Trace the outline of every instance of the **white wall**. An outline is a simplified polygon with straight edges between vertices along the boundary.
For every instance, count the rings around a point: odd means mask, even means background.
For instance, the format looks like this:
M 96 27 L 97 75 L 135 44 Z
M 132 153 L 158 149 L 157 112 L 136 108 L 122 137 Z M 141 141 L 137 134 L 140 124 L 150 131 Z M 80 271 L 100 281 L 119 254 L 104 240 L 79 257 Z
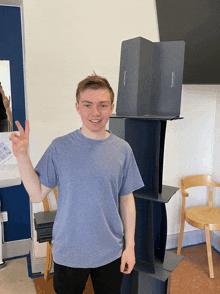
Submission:
M 220 164 L 220 156 L 216 149 L 216 158 L 213 162 L 213 155 L 215 143 L 216 119 L 216 104 L 218 96 L 219 86 L 209 85 L 183 85 L 181 105 L 181 117 L 185 117 L 182 120 L 170 121 L 167 124 L 164 158 L 164 167 L 163 178 L 164 184 L 180 187 L 180 178 L 186 176 L 200 174 L 208 174 L 212 175 L 213 171 L 213 163 L 218 161 Z M 182 197 L 179 190 L 166 206 L 168 219 L 168 235 L 178 233 L 180 228 L 180 214 Z M 186 208 L 195 204 L 206 205 L 206 200 L 207 192 L 206 188 L 190 188 L 192 195 L 187 199 Z M 185 231 L 195 230 L 195 228 L 187 224 L 185 224 Z M 214 180 L 218 180 L 215 174 Z
M 219 174 L 220 168 L 220 151 L 219 153 L 220 147 L 220 86 L 218 86 L 217 91 L 216 109 L 215 126 L 215 135 L 213 158 L 213 176 L 216 180 L 220 182 L 220 172 Z M 219 199 L 219 203 L 220 205 L 220 201 Z
M 121 41 L 140 35 L 153 41 L 159 41 L 155 5 L 154 1 L 129 1 L 125 0 L 106 2 L 100 0 L 90 1 L 64 1 L 53 0 L 46 1 L 24 0 L 24 14 L 27 82 L 28 107 L 32 133 L 31 138 L 34 142 L 36 148 L 31 147 L 31 158 L 37 162 L 46 148 L 54 137 L 67 133 L 79 127 L 81 123 L 75 108 L 75 92 L 78 82 L 94 71 L 98 74 L 104 75 L 110 82 L 117 96 Z
M 216 111 L 215 130 L 214 150 L 213 155 L 213 178 L 214 178 L 216 182 L 220 182 L 220 151 L 219 153 L 220 147 L 220 86 L 218 86 L 217 92 Z M 218 207 L 220 207 L 220 192 L 218 188 L 216 188 L 216 189 L 214 192 L 213 204 Z M 220 231 L 219 231 L 215 233 L 218 235 L 220 235 Z
M 142 1 L 120 0 L 104 1 L 98 0 L 88 1 L 28 0 L 24 0 L 24 7 L 25 47 L 28 111 L 31 129 L 30 148 L 30 155 L 34 166 L 54 138 L 72 131 L 81 126 L 81 121 L 75 109 L 75 92 L 78 82 L 94 71 L 100 75 L 104 75 L 110 82 L 117 97 L 121 42 L 127 39 L 140 36 L 155 42 L 159 40 L 155 0 Z M 220 161 L 217 149 L 214 150 L 214 142 L 220 142 L 214 135 L 215 131 L 220 131 L 215 125 L 216 104 L 218 87 L 214 86 L 196 86 L 184 85 L 183 89 L 181 115 L 185 118 L 183 120 L 168 122 L 165 148 L 164 169 L 164 184 L 179 186 L 180 177 L 191 174 L 211 173 L 215 165 L 215 174 L 217 174 Z M 168 225 L 168 234 L 179 232 L 180 193 L 178 192 L 167 205 Z M 45 256 L 45 245 L 39 244 L 34 241 L 34 257 Z M 33 208 L 35 212 L 43 209 L 42 204 L 35 204 Z M 220 104 L 218 95 L 218 110 L 220 113 Z M 215 163 L 211 160 L 214 152 Z M 190 226 L 185 229 L 190 230 Z

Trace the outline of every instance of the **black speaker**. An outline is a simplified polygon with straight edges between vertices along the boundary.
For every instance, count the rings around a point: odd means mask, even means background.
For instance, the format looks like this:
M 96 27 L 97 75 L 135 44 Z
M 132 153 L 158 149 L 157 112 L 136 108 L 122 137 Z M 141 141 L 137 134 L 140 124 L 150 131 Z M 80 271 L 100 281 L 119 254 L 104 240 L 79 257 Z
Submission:
M 184 41 L 162 42 L 156 42 L 154 43 L 141 37 L 130 39 L 122 42 L 118 91 L 116 111 L 117 115 L 130 116 L 161 116 L 178 117 L 180 112 L 183 72 L 185 44 Z

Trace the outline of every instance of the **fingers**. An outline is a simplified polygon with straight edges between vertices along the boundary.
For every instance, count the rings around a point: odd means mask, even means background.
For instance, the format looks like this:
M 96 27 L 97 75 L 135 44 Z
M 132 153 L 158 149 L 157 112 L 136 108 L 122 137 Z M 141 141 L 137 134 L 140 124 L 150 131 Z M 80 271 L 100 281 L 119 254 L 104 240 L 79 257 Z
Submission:
M 15 121 L 15 123 L 20 133 L 20 135 L 24 135 L 24 130 L 19 121 Z
M 19 140 L 19 138 L 17 134 L 16 133 L 12 133 L 10 137 L 9 136 L 9 140 L 10 140 L 15 143 Z
M 29 122 L 27 119 L 25 122 L 25 130 L 24 130 L 19 121 L 15 121 L 15 123 L 20 133 L 20 136 L 23 136 L 27 138 L 28 139 L 29 139 L 29 135 L 30 131 Z M 16 135 L 15 132 L 14 135 Z
M 29 138 L 30 128 L 29 124 L 29 120 L 26 120 L 25 123 L 25 135 L 27 138 L 28 140 Z
M 121 259 L 120 271 L 124 273 L 125 266 L 125 262 L 123 256 Z

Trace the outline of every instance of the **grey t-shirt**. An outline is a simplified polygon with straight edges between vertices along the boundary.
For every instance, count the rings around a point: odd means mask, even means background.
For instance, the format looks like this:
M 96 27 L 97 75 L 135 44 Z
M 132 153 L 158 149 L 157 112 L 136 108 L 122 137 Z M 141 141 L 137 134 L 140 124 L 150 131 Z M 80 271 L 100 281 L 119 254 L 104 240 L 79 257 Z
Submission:
M 40 178 L 40 182 L 45 186 L 51 189 L 58 185 L 58 191 L 57 212 L 53 228 L 53 257 L 55 262 L 59 264 L 71 267 L 86 268 L 95 268 L 109 263 L 115 260 L 121 256 L 123 247 L 123 224 L 119 212 L 119 197 L 127 195 L 144 186 L 131 148 L 128 143 L 111 133 L 107 139 L 101 140 L 95 140 L 85 137 L 79 129 L 69 134 L 55 139 L 48 148 L 42 157 L 35 169 Z

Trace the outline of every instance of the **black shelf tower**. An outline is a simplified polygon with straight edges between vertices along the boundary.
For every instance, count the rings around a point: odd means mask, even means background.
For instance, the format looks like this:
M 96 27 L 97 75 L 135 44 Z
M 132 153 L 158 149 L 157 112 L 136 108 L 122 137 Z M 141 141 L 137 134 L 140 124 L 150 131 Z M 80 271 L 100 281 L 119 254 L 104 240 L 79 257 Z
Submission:
M 167 293 L 168 280 L 172 272 L 184 257 L 166 251 L 167 229 L 167 218 L 165 205 L 180 188 L 162 185 L 163 163 L 164 145 L 167 120 L 163 116 L 162 120 L 158 117 L 154 118 L 134 118 L 112 115 L 110 118 L 109 128 L 111 132 L 129 143 L 132 149 L 145 186 L 141 189 L 134 192 L 136 211 L 135 251 L 136 263 L 132 272 L 130 275 L 124 275 L 124 277 L 121 294 L 158 293 Z
M 180 119 L 180 111 L 185 44 L 181 41 L 177 42 L 160 42 L 154 43 L 140 37 L 122 42 L 120 67 L 118 95 L 116 114 L 110 115 L 109 128 L 111 132 L 129 143 L 132 149 L 145 186 L 134 193 L 136 212 L 135 249 L 136 263 L 130 275 L 124 275 L 121 294 L 140 294 L 167 293 L 168 280 L 172 272 L 184 257 L 166 251 L 167 229 L 167 218 L 165 205 L 180 188 L 162 185 L 164 148 L 167 120 L 175 120 Z

